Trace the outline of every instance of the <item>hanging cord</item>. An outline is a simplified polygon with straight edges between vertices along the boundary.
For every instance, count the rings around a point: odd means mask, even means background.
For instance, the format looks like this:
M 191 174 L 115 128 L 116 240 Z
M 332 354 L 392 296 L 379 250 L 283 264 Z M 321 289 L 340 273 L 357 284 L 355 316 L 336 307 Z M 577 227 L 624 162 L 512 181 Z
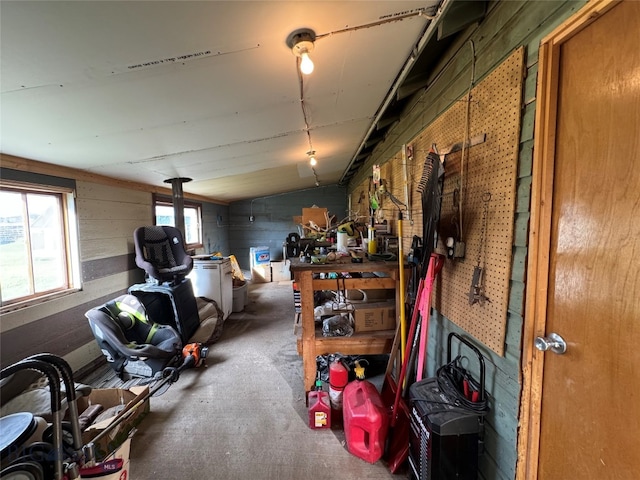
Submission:
M 314 152 L 313 144 L 311 138 L 309 118 L 304 97 L 304 79 L 303 75 L 300 70 L 300 58 L 296 56 L 296 69 L 298 77 L 299 83 L 299 99 L 303 117 L 304 125 L 304 129 L 307 136 L 309 148 L 309 152 Z M 316 171 L 314 166 L 310 166 L 314 176 L 316 186 L 319 186 L 319 179 Z
M 475 402 L 466 398 L 462 390 L 461 386 L 464 381 L 468 382 L 471 388 L 476 391 L 480 391 L 480 386 L 476 380 L 472 378 L 461 364 L 462 357 L 458 356 L 451 362 L 440 367 L 437 371 L 436 375 L 438 386 L 448 399 L 452 401 L 454 405 L 467 411 L 480 415 L 485 415 L 489 412 L 487 398 L 480 398 Z
M 468 156 L 470 128 L 470 115 L 471 93 L 475 80 L 475 47 L 473 41 L 469 39 L 469 44 L 471 48 L 472 55 L 471 60 L 471 78 L 467 94 L 464 137 L 462 146 L 461 163 L 459 203 L 458 205 L 459 227 L 460 240 L 464 240 L 463 233 L 463 215 L 464 193 L 466 187 L 465 164 Z

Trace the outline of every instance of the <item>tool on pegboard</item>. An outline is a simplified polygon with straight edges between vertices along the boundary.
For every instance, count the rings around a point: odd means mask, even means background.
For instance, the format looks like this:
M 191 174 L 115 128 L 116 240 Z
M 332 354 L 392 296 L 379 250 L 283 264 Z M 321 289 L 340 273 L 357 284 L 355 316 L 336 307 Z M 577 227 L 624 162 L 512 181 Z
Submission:
M 459 185 L 453 192 L 453 206 L 455 214 L 451 219 L 452 226 L 456 234 L 449 236 L 445 239 L 446 251 L 448 259 L 463 259 L 465 255 L 466 246 L 462 229 L 463 201 L 463 197 L 464 171 L 461 170 L 460 176 Z M 487 133 L 482 133 L 466 140 L 448 146 L 442 150 L 437 151 L 442 162 L 445 163 L 448 155 L 461 151 L 465 154 L 471 147 L 482 144 L 487 140 Z
M 483 306 L 486 302 L 490 302 L 489 298 L 485 295 L 485 275 L 486 253 L 488 214 L 489 203 L 491 199 L 491 192 L 485 192 L 482 197 L 483 205 L 482 223 L 480 239 L 476 266 L 474 268 L 469 296 L 469 305 L 473 305 L 477 303 Z

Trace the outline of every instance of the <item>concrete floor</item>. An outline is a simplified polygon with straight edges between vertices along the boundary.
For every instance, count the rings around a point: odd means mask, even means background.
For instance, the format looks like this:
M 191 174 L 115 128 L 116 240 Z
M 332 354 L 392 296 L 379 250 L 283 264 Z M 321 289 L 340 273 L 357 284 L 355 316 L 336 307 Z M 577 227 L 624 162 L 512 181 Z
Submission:
M 319 480 L 381 479 L 404 478 L 405 474 L 392 475 L 383 460 L 370 464 L 350 454 L 345 448 L 343 430 L 313 430 L 309 428 L 302 378 L 302 362 L 296 351 L 296 340 L 293 334 L 293 296 L 291 282 L 249 285 L 249 304 L 243 313 L 234 313 L 226 320 L 221 338 L 210 349 L 206 367 L 188 370 L 161 396 L 151 398 L 151 411 L 139 426 L 131 445 L 130 478 L 135 480 L 196 479 Z

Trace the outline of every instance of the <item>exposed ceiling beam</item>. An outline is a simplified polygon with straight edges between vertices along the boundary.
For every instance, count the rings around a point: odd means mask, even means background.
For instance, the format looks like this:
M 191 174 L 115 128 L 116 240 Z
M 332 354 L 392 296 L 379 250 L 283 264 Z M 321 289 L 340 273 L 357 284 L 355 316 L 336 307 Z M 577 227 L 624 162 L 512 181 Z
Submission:
M 394 115 L 384 116 L 377 122 L 376 127 L 377 131 L 382 129 L 390 126 L 401 119 L 399 114 L 392 114 Z
M 438 40 L 449 36 L 462 30 L 472 24 L 481 20 L 486 13 L 487 5 L 487 1 L 467 0 L 456 0 L 450 8 L 446 18 L 443 18 L 438 27 Z
M 371 135 L 381 117 L 395 98 L 397 91 L 409 74 L 416 59 L 422 52 L 429 41 L 435 33 L 437 28 L 453 2 L 453 0 L 443 0 L 439 7 L 434 19 L 430 21 L 426 28 L 424 33 L 407 59 L 404 66 L 397 77 L 383 102 L 377 112 L 368 130 L 347 167 L 344 171 L 338 183 L 344 185 L 347 174 L 351 168 L 351 166 L 362 149 L 365 148 L 365 144 Z

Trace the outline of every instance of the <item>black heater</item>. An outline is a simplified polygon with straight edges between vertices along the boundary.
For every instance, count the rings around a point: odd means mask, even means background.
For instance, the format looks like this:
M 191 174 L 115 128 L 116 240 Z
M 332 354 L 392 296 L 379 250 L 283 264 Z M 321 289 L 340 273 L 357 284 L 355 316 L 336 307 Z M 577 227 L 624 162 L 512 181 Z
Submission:
M 410 420 L 409 478 L 419 480 L 476 480 L 484 427 L 483 417 L 487 410 L 484 389 L 484 364 L 482 356 L 478 350 L 464 338 L 452 332 L 449 336 L 448 364 L 439 369 L 437 377 L 415 382 L 409 389 L 409 400 L 411 407 Z M 480 361 L 480 383 L 475 382 L 459 365 L 460 356 L 451 362 L 451 339 L 453 335 L 476 352 Z

